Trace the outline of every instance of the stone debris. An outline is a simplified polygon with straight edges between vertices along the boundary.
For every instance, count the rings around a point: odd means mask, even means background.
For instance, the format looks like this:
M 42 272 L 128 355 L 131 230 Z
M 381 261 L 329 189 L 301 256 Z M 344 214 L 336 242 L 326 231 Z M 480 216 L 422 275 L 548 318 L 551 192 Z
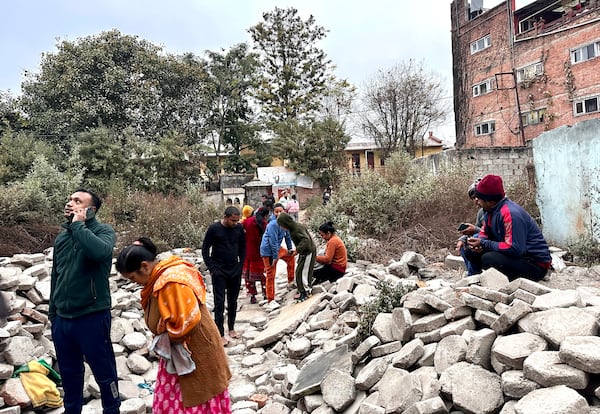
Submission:
M 287 284 L 284 265 L 278 271 L 275 302 L 267 303 L 259 293 L 256 305 L 242 292 L 238 301 L 237 338 L 231 338 L 226 349 L 233 375 L 229 390 L 234 414 L 358 413 L 363 414 L 405 413 L 412 414 L 473 413 L 600 413 L 600 389 L 596 375 L 600 373 L 600 339 L 597 332 L 600 315 L 600 289 L 585 286 L 562 290 L 550 288 L 546 283 L 520 279 L 511 282 L 500 272 L 491 268 L 480 275 L 465 277 L 460 257 L 448 256 L 443 263 L 428 263 L 422 255 L 409 252 L 385 266 L 363 261 L 351 263 L 343 279 L 313 287 L 313 294 L 305 302 L 295 303 L 296 289 Z M 19 379 L 10 377 L 20 365 L 41 358 L 58 369 L 47 316 L 52 252 L 50 248 L 45 254 L 22 254 L 0 259 L 0 296 L 10 307 L 10 314 L 0 325 L 0 413 L 35 413 Z M 139 298 L 141 286 L 119 277 L 114 269 L 110 279 L 113 308 L 111 339 L 116 356 L 123 413 L 150 413 L 158 360 L 148 349 L 153 337 L 145 325 Z M 361 306 L 377 297 L 379 281 L 414 288 L 402 298 L 400 307 L 376 315 L 367 337 L 361 324 Z M 99 388 L 86 365 L 84 392 L 86 414 L 101 413 Z M 564 274 L 597 277 L 600 269 L 569 266 L 557 256 L 554 279 Z M 208 306 L 212 308 L 211 283 L 198 251 L 178 249 L 171 251 L 198 265 L 206 278 Z M 61 413 L 60 409 L 45 412 Z

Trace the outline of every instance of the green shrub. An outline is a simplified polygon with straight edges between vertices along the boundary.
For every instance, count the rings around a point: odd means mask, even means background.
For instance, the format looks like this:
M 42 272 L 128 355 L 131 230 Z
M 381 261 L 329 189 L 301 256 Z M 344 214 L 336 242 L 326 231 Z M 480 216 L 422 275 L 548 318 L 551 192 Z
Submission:
M 591 237 L 589 236 L 582 236 L 577 240 L 569 244 L 569 248 L 570 252 L 573 256 L 573 261 L 579 264 L 592 265 L 600 264 L 600 243 Z
M 43 141 L 37 139 L 30 134 L 6 132 L 0 138 L 0 184 L 8 184 L 20 181 L 25 177 L 35 164 L 36 157 L 43 155 L 51 162 L 56 162 L 61 156 L 60 150 Z
M 376 297 L 371 301 L 361 306 L 359 310 L 360 320 L 358 328 L 358 332 L 359 340 L 362 341 L 373 334 L 372 328 L 376 318 L 380 313 L 391 313 L 393 309 L 401 306 L 401 300 L 404 295 L 416 289 L 416 286 L 406 286 L 402 284 L 392 285 L 392 283 L 380 281 L 376 287 L 378 292 Z
M 32 187 L 16 184 L 2 186 L 1 190 L 3 195 L 0 198 L 0 225 L 5 226 L 9 226 L 17 224 L 26 224 L 43 221 L 48 215 L 50 208 L 50 204 L 40 187 Z
M 62 219 L 62 213 L 68 197 L 79 185 L 82 175 L 73 176 L 59 171 L 55 166 L 49 163 L 43 155 L 38 155 L 34 160 L 32 168 L 22 181 L 6 185 L 1 190 L 3 195 L 0 199 L 0 225 L 43 223 L 59 223 Z

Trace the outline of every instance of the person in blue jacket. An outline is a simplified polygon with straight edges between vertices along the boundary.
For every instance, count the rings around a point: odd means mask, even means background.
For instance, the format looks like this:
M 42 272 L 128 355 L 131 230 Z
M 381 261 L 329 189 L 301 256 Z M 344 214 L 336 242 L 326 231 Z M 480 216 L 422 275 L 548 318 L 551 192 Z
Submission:
M 286 260 L 287 268 L 288 283 L 294 282 L 295 266 L 295 253 L 289 232 L 281 228 L 277 222 L 277 217 L 285 210 L 279 202 L 274 205 L 273 213 L 267 226 L 262 238 L 260 248 L 260 253 L 265 267 L 266 277 L 266 297 L 268 302 L 273 301 L 275 296 L 275 285 L 276 267 L 278 259 Z M 285 238 L 287 250 L 280 245 Z
M 520 206 L 505 196 L 502 179 L 500 176 L 490 174 L 485 176 L 476 186 L 474 194 L 478 204 L 485 211 L 482 228 L 477 237 L 470 237 L 467 241 L 467 248 L 465 256 L 475 273 L 481 273 L 482 269 L 494 268 L 505 274 L 511 281 L 521 277 L 537 281 L 544 277 L 551 266 L 551 258 L 549 248 L 539 227 L 530 215 Z

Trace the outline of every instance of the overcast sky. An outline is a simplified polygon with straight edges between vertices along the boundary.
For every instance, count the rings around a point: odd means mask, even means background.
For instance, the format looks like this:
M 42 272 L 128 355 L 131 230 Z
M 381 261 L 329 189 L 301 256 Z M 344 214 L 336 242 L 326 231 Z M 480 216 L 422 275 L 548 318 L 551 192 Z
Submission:
M 450 27 L 450 0 L 417 1 L 399 0 L 191 0 L 9 0 L 2 3 L 0 31 L 0 90 L 10 90 L 14 95 L 19 93 L 24 70 L 37 72 L 42 53 L 56 51 L 55 45 L 58 38 L 72 40 L 115 28 L 126 34 L 135 35 L 163 47 L 166 52 L 177 54 L 191 52 L 200 55 L 206 50 L 226 49 L 237 43 L 251 41 L 247 29 L 262 20 L 262 13 L 271 10 L 276 6 L 283 8 L 292 6 L 298 9 L 302 17 L 314 16 L 317 23 L 330 31 L 321 46 L 336 66 L 337 77 L 345 78 L 358 87 L 380 69 L 385 69 L 411 58 L 424 62 L 426 68 L 437 73 L 445 80 L 448 99 L 450 103 L 452 73 Z M 446 141 L 453 141 L 454 132 L 450 122 L 434 134 Z M 501 2 L 500 0 L 484 0 L 484 7 L 489 8 Z M 532 0 L 517 0 L 518 8 Z

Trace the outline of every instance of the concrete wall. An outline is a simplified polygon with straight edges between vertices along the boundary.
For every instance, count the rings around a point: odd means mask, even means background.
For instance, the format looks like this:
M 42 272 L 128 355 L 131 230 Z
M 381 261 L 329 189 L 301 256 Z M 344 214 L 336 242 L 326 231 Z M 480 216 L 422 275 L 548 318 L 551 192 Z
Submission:
M 564 126 L 541 134 L 533 143 L 533 154 L 538 192 L 538 199 L 545 237 L 549 242 L 560 245 L 566 245 L 582 236 L 593 237 L 596 241 L 600 240 L 600 120 L 588 120 L 571 127 Z
M 427 157 L 415 159 L 416 162 L 426 166 L 433 172 L 438 172 L 443 166 L 462 166 L 475 171 L 473 179 L 490 173 L 502 176 L 506 185 L 524 179 L 529 180 L 536 188 L 544 235 L 549 243 L 561 246 L 567 246 L 582 236 L 589 237 L 600 243 L 600 120 L 594 119 L 581 122 L 572 127 L 564 126 L 544 133 L 534 140 L 531 147 L 499 148 L 486 148 L 455 150 L 450 150 Z
M 434 173 L 444 167 L 455 166 L 461 166 L 474 172 L 472 179 L 480 178 L 488 174 L 493 174 L 500 175 L 503 179 L 506 185 L 525 179 L 530 181 L 534 179 L 532 156 L 532 149 L 529 147 L 523 147 L 501 148 L 497 147 L 495 148 L 481 148 L 477 149 L 449 150 L 436 154 L 421 158 L 415 159 L 415 162 L 425 166 Z

